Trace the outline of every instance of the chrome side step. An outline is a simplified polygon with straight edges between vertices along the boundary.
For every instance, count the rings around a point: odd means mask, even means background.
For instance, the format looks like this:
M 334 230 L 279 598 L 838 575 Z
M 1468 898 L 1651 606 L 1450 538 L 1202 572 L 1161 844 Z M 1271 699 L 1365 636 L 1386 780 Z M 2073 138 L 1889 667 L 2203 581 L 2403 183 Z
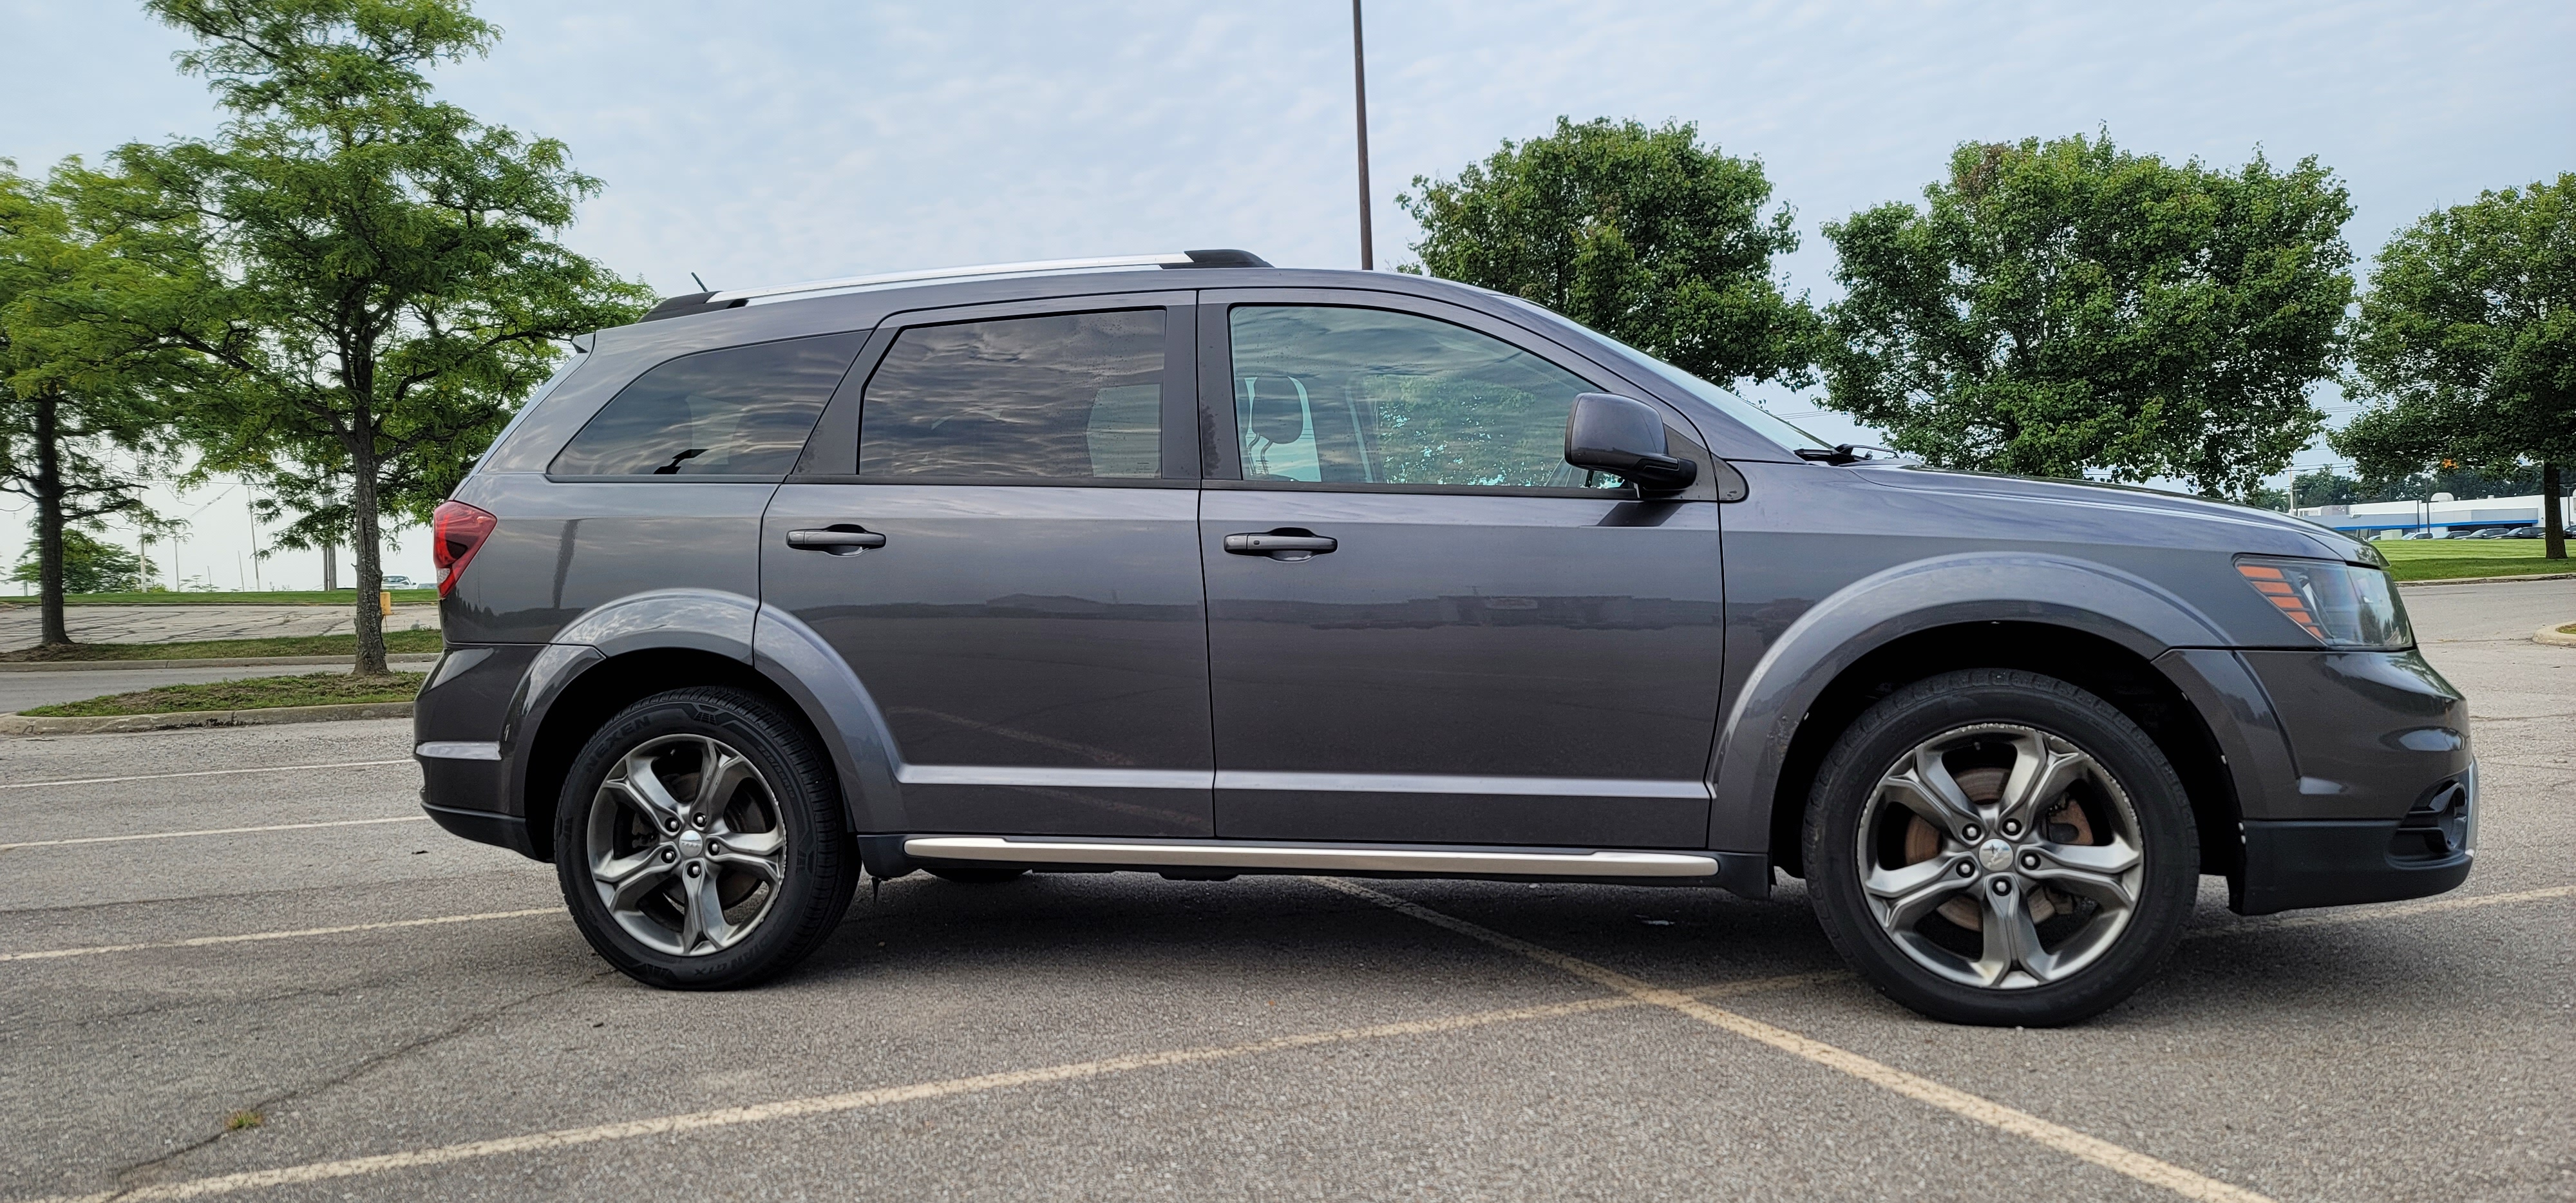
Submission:
M 1560 852 L 1217 842 L 1127 842 L 1052 840 L 985 836 L 911 836 L 902 845 L 910 856 L 932 860 L 1324 872 L 1343 871 L 1587 877 L 1713 877 L 1720 872 L 1720 860 L 1709 854 L 1619 851 Z

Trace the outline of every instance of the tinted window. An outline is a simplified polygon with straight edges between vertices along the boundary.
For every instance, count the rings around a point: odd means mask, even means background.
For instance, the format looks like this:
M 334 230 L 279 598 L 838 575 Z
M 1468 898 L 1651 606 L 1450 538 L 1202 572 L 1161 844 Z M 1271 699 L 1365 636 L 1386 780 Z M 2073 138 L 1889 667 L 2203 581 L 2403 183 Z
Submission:
M 845 334 L 754 345 L 687 355 L 657 366 L 625 387 L 593 417 L 555 459 L 549 470 L 558 476 L 784 474 L 793 466 L 822 408 L 864 342 L 865 334 Z
M 1160 474 L 1160 422 L 1165 349 L 1165 311 L 1154 309 L 994 320 L 905 330 L 866 385 L 861 418 L 860 470 L 863 475 L 1056 478 L 1152 478 Z
M 1232 365 L 1244 475 L 1249 480 L 1547 487 L 1581 487 L 1598 482 L 1562 461 L 1565 423 L 1574 398 L 1596 386 L 1516 346 L 1449 323 L 1397 312 L 1335 307 L 1242 306 L 1231 309 Z

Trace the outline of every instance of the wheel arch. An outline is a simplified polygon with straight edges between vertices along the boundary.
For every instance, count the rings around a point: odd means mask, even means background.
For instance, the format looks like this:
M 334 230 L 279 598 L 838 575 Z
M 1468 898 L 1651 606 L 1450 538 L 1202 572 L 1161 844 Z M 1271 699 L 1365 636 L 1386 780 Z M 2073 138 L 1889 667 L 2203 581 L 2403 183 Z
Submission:
M 1713 776 L 1719 807 L 1712 824 L 1711 847 L 1765 851 L 1774 865 L 1802 874 L 1799 833 L 1813 776 L 1834 740 L 1867 706 L 1905 684 L 1945 671 L 1970 668 L 2019 669 L 2056 677 L 2104 697 L 2154 737 L 2184 781 L 2202 837 L 2205 872 L 2235 873 L 2242 766 L 2231 764 L 2226 747 L 2243 733 L 2214 731 L 2191 695 L 2156 663 L 2176 647 L 2221 647 L 2231 642 L 2209 618 L 2155 584 L 2107 565 L 2044 554 L 1965 554 L 1899 566 L 1854 583 L 1809 609 L 1771 644 L 1741 687 L 1719 735 Z

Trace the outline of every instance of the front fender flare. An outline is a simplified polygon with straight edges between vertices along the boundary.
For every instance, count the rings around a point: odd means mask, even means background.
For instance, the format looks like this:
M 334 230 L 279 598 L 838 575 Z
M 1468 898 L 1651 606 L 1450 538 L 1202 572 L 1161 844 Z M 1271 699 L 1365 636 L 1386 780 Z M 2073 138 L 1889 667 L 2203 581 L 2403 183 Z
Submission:
M 2151 662 L 2170 648 L 2224 646 L 2231 642 L 2211 620 L 2174 594 L 2143 578 L 2097 562 L 2036 553 L 1963 553 L 1898 565 L 1855 582 L 1804 611 L 1765 651 L 1737 691 L 1713 749 L 1711 849 L 1768 853 L 1773 804 L 1791 743 L 1814 703 L 1837 676 L 1868 653 L 1898 638 L 1942 626 L 1987 621 L 2035 622 L 2071 628 L 2121 644 Z

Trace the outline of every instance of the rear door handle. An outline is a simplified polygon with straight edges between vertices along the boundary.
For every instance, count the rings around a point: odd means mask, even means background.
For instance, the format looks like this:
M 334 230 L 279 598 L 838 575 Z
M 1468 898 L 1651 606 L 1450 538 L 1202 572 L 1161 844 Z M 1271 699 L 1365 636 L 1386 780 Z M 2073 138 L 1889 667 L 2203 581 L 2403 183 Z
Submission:
M 882 533 L 870 532 L 854 525 L 843 524 L 823 529 L 790 530 L 786 538 L 788 546 L 795 549 L 820 551 L 835 555 L 853 555 L 863 550 L 884 547 L 888 538 Z
M 1338 545 L 1336 539 L 1297 529 L 1288 529 L 1261 533 L 1239 533 L 1226 535 L 1222 544 L 1227 553 L 1246 555 L 1265 555 L 1278 560 L 1288 561 L 1301 560 L 1335 551 Z

